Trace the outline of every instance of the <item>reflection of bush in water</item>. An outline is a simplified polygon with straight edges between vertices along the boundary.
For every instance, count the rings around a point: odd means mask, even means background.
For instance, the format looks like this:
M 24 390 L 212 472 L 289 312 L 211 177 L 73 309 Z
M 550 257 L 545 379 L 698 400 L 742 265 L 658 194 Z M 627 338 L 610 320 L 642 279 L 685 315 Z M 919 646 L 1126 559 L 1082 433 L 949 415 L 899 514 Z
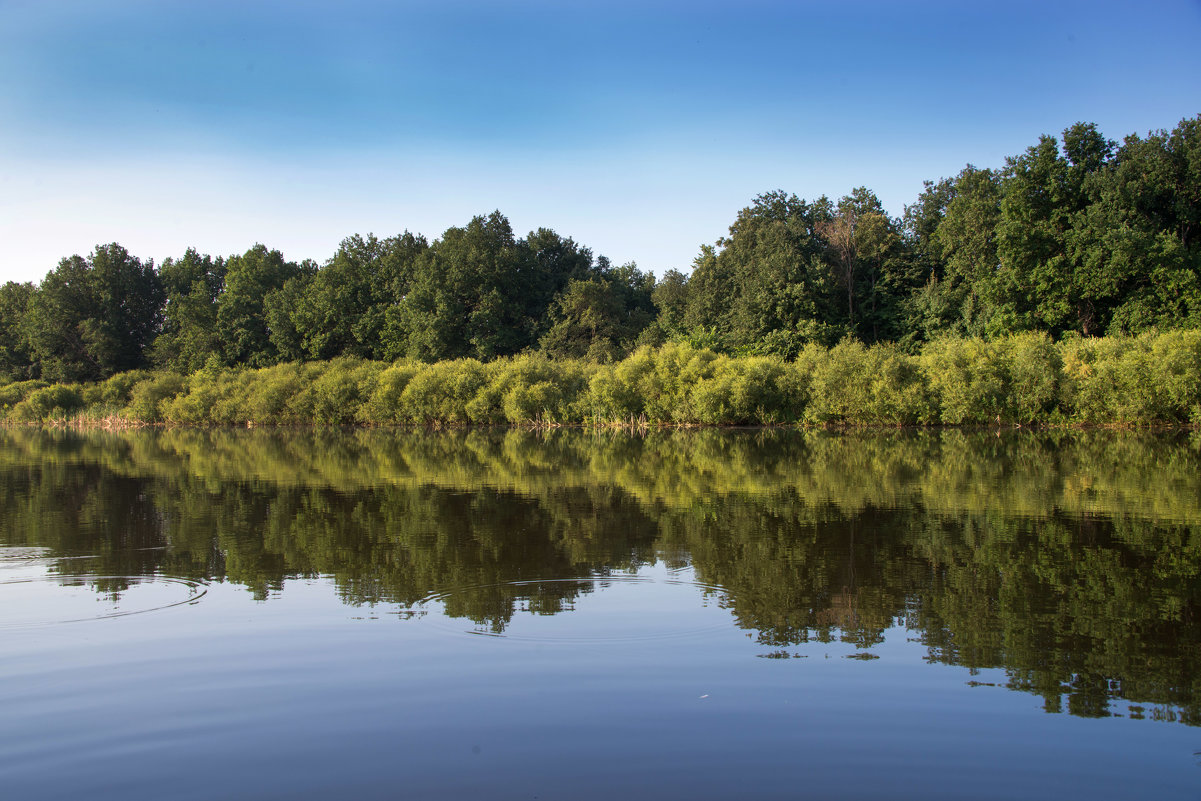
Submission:
M 1 433 L 0 524 L 5 543 L 48 546 L 59 554 L 92 552 L 95 575 L 135 576 L 153 573 L 237 581 L 265 598 L 293 576 L 332 575 L 345 602 L 413 605 L 435 592 L 447 612 L 500 632 L 518 608 L 554 615 L 590 586 L 589 577 L 662 559 L 695 567 L 699 580 L 721 586 L 735 621 L 776 650 L 835 638 L 869 649 L 896 623 L 920 632 L 933 660 L 975 668 L 1004 667 L 1011 687 L 1041 694 L 1048 708 L 1080 715 L 1106 715 L 1113 697 L 1136 699 L 1193 724 L 1198 718 L 1198 578 L 1201 573 L 1201 463 L 1195 438 L 1106 432 L 1012 433 L 937 431 L 845 435 L 777 430 L 626 433 L 486 430 L 448 432 L 267 432 L 186 430 L 82 435 L 25 430 Z

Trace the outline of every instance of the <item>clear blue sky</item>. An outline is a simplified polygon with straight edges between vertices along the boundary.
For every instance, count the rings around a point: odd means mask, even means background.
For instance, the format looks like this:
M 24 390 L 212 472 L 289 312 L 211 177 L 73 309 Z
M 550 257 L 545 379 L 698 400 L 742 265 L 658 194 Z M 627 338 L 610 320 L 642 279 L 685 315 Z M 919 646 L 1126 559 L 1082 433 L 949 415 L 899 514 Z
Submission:
M 1168 127 L 1201 112 L 1201 2 L 842 2 L 502 2 L 258 2 L 127 0 L 0 0 L 0 280 L 39 280 L 63 257 L 115 240 L 143 259 L 179 256 L 189 246 L 218 256 L 241 251 L 260 241 L 294 258 L 325 260 L 352 233 L 391 235 L 407 229 L 430 236 L 499 208 L 519 233 L 550 226 L 620 263 L 630 261 L 657 272 L 689 268 L 701 244 L 714 242 L 756 194 L 780 188 L 810 199 L 867 185 L 895 216 L 921 192 L 922 181 L 955 174 L 967 163 L 990 167 L 1080 120 L 1096 122 L 1111 139 Z

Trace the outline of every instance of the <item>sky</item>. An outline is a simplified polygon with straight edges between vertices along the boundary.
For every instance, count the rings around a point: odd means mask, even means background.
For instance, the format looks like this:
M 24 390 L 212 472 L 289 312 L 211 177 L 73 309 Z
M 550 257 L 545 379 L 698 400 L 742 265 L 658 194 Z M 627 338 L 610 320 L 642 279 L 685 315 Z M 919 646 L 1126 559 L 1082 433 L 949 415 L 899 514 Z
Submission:
M 500 209 L 518 234 L 549 227 L 619 264 L 634 261 L 646 271 L 689 270 L 702 244 L 713 244 L 757 194 L 781 189 L 810 200 L 868 186 L 897 217 L 927 181 L 957 174 L 967 163 L 989 168 L 1079 121 L 1094 122 L 1111 140 L 1168 128 L 1201 112 L 1201 0 L 963 2 L 671 2 L 610 0 L 257 2 L 130 0 L 0 0 L 0 281 L 39 281 L 63 258 L 115 240 L 143 260 L 181 256 L 189 246 L 213 255 L 237 254 L 260 242 L 293 259 L 328 260 L 347 235 L 415 232 L 434 239 L 448 228 Z

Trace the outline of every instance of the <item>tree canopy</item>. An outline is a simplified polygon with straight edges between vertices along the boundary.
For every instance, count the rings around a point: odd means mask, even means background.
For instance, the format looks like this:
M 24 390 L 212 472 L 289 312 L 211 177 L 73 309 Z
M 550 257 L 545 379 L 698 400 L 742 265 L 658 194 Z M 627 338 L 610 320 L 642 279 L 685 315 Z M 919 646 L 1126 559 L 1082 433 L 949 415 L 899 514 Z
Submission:
M 257 367 L 346 356 L 376 360 L 494 359 L 526 352 L 610 361 L 626 357 L 637 345 L 675 340 L 728 353 L 796 356 L 809 344 L 893 342 L 913 353 L 921 343 L 951 336 L 1001 337 L 1021 332 L 1089 336 L 1201 327 L 1201 116 L 1172 129 L 1112 142 L 1091 123 L 1076 123 L 1057 137 L 1045 136 L 995 169 L 966 165 L 956 176 L 927 182 L 918 198 L 894 219 L 870 189 L 858 186 L 843 197 L 807 200 L 781 190 L 761 194 L 737 214 L 726 235 L 701 247 L 689 273 L 670 269 L 658 278 L 631 263 L 618 268 L 571 238 L 541 227 L 520 238 L 500 211 L 478 216 L 431 241 L 409 231 L 390 237 L 350 235 L 326 262 L 292 261 L 263 243 L 226 258 L 190 250 L 155 267 L 114 243 L 63 259 L 39 285 L 9 283 L 0 289 L 0 377 L 69 381 L 96 380 L 151 364 L 186 374 L 208 365 Z

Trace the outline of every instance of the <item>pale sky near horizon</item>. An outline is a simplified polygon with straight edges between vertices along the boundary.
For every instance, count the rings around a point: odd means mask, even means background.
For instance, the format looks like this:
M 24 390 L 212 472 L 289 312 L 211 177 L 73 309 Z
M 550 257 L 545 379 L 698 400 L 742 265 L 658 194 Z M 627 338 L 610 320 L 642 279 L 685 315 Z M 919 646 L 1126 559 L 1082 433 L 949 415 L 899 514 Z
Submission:
M 917 197 L 924 180 L 954 175 L 967 163 L 990 167 L 1080 120 L 1095 122 L 1110 139 L 1167 128 L 1201 112 L 1201 1 L 1110 2 L 654 2 L 502 2 L 160 2 L 153 0 L 0 0 L 0 280 L 38 281 L 64 257 L 114 240 L 145 260 L 182 255 L 186 248 L 227 256 L 261 242 L 294 259 L 326 260 L 351 233 L 393 235 L 407 229 L 436 239 L 446 228 L 499 208 L 519 234 L 547 226 L 620 263 L 631 261 L 656 272 L 689 269 L 702 244 L 714 243 L 756 195 L 779 188 L 810 200 L 867 185 L 895 216 Z

